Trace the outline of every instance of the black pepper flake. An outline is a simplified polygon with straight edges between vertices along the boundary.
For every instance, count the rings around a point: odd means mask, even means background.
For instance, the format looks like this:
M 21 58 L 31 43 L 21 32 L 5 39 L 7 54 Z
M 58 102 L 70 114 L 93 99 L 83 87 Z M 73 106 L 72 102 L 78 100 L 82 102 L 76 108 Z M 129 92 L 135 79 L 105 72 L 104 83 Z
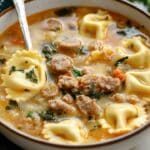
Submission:
M 126 56 L 122 58 L 116 61 L 117 62 L 113 65 L 116 67 L 118 67 L 118 65 L 122 63 L 128 59 L 128 56 Z
M 0 61 L 0 65 L 1 65 L 5 64 L 6 60 L 5 58 L 1 58 Z
M 14 100 L 9 100 L 9 102 L 5 109 L 8 110 L 10 110 L 15 109 L 19 107 L 17 102 Z
M 62 8 L 55 11 L 55 14 L 58 16 L 64 16 L 71 15 L 73 13 L 74 9 L 73 7 L 68 7 L 70 8 Z

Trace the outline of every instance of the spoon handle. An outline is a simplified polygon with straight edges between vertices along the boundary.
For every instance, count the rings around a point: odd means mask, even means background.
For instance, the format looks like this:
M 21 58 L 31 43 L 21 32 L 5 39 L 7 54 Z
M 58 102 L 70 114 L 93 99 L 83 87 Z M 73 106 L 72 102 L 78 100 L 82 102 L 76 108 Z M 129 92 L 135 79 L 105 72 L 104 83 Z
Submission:
M 28 25 L 26 17 L 24 2 L 24 0 L 13 0 L 13 2 L 15 6 L 17 13 L 20 25 L 23 35 L 26 47 L 29 51 L 30 49 L 31 51 L 32 45 L 30 34 Z

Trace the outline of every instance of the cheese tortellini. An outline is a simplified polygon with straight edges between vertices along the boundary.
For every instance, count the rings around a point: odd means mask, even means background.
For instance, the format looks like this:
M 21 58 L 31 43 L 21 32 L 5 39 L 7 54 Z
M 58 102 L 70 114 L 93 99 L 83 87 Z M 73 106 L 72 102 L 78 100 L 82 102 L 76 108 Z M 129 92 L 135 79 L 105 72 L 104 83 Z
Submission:
M 112 134 L 122 134 L 130 131 L 135 129 L 135 128 L 139 127 L 147 121 L 147 116 L 142 106 L 134 105 L 126 103 L 122 104 L 118 104 L 114 103 L 115 104 L 110 104 L 105 108 L 104 115 L 104 119 L 101 119 L 100 122 L 102 126 L 102 128 L 104 128 L 108 129 L 108 132 Z
M 58 143 L 62 144 L 61 143 L 78 144 L 83 142 L 83 140 L 85 140 L 87 136 L 87 131 L 83 124 L 79 119 L 71 118 L 72 119 L 65 120 L 58 123 L 51 123 L 45 122 L 44 127 L 42 131 L 42 133 L 45 139 L 47 139 L 51 142 Z
M 84 17 L 81 23 L 80 32 L 83 35 L 88 37 L 92 37 L 98 39 L 104 39 L 106 36 L 107 29 L 108 25 L 111 21 L 111 16 L 105 11 L 103 11 L 99 10 L 97 14 L 88 14 L 85 16 Z
M 128 38 L 130 39 L 123 40 L 122 45 L 123 43 L 124 48 L 117 48 L 117 52 L 120 59 L 121 58 L 127 56 L 128 56 L 128 58 L 127 63 L 128 63 L 135 68 L 149 68 L 150 66 L 150 49 L 145 44 L 145 42 L 143 38 L 139 37 L 131 37 L 133 38 Z
M 43 63 L 44 60 L 43 59 L 38 52 L 34 51 L 27 51 L 23 50 L 15 53 L 12 57 L 6 64 L 5 70 L 5 74 L 2 75 L 3 83 L 3 84 L 6 88 L 7 98 L 9 99 L 13 99 L 17 101 L 24 101 L 28 100 L 37 94 L 41 89 L 44 85 L 46 80 L 45 71 L 45 69 Z
M 129 93 L 134 93 L 144 95 L 150 97 L 150 70 L 146 71 L 130 71 L 126 73 L 126 91 Z

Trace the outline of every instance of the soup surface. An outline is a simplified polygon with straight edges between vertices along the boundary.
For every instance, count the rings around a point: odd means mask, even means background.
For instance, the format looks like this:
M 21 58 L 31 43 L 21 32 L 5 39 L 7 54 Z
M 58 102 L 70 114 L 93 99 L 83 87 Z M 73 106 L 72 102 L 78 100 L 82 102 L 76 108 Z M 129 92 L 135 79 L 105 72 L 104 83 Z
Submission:
M 30 25 L 30 29 L 33 46 L 32 50 L 25 50 L 24 42 L 21 33 L 18 22 L 8 28 L 5 32 L 0 35 L 0 117 L 9 122 L 18 129 L 31 135 L 56 143 L 79 144 L 94 143 L 114 138 L 121 135 L 126 134 L 145 124 L 149 121 L 150 109 L 150 48 L 149 37 L 143 26 L 137 24 L 118 14 L 97 8 L 70 7 L 72 8 L 63 8 L 49 10 L 28 17 L 28 21 Z

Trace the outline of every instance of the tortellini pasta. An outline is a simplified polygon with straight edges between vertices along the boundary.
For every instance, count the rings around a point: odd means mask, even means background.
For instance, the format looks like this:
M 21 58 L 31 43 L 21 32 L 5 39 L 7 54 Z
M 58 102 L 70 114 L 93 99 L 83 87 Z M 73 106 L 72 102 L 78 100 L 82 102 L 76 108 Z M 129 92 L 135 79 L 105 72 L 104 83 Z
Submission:
M 38 52 L 34 51 L 29 51 L 23 50 L 15 53 L 10 60 L 6 63 L 5 72 L 2 76 L 3 82 L 3 84 L 6 88 L 7 98 L 9 99 L 13 99 L 17 101 L 24 101 L 28 100 L 37 94 L 41 89 L 44 85 L 46 80 L 45 69 L 43 63 L 44 60 L 43 59 Z
M 108 132 L 112 134 L 122 134 L 133 130 L 138 127 L 139 127 L 147 121 L 147 116 L 142 106 L 134 105 L 126 103 L 120 104 L 112 103 L 114 104 L 110 104 L 105 108 L 104 115 L 104 119 L 101 119 L 100 122 L 102 126 L 102 128 L 104 128 L 108 129 Z
M 150 70 L 146 70 L 148 71 L 130 71 L 126 73 L 126 91 L 129 93 L 134 93 L 144 95 L 150 97 Z
M 65 120 L 58 123 L 51 123 L 45 122 L 44 127 L 42 131 L 42 133 L 45 139 L 47 139 L 51 142 L 58 143 L 62 143 L 77 144 L 82 143 L 85 138 L 86 140 L 87 135 L 87 131 L 83 124 L 80 120 L 75 118 L 70 118 L 72 119 Z
M 117 48 L 117 54 L 119 58 L 121 58 L 127 56 L 128 56 L 127 63 L 128 63 L 135 68 L 149 68 L 150 66 L 150 49 L 146 46 L 144 42 L 146 41 L 140 37 L 133 37 L 125 40 L 124 39 L 122 43 L 124 47 L 125 48 Z
M 81 23 L 80 32 L 83 35 L 89 37 L 93 37 L 97 39 L 103 39 L 107 36 L 106 35 L 108 25 L 111 21 L 111 16 L 105 11 L 101 11 L 101 10 L 96 14 L 92 14 L 92 13 L 85 16 L 84 17 Z

